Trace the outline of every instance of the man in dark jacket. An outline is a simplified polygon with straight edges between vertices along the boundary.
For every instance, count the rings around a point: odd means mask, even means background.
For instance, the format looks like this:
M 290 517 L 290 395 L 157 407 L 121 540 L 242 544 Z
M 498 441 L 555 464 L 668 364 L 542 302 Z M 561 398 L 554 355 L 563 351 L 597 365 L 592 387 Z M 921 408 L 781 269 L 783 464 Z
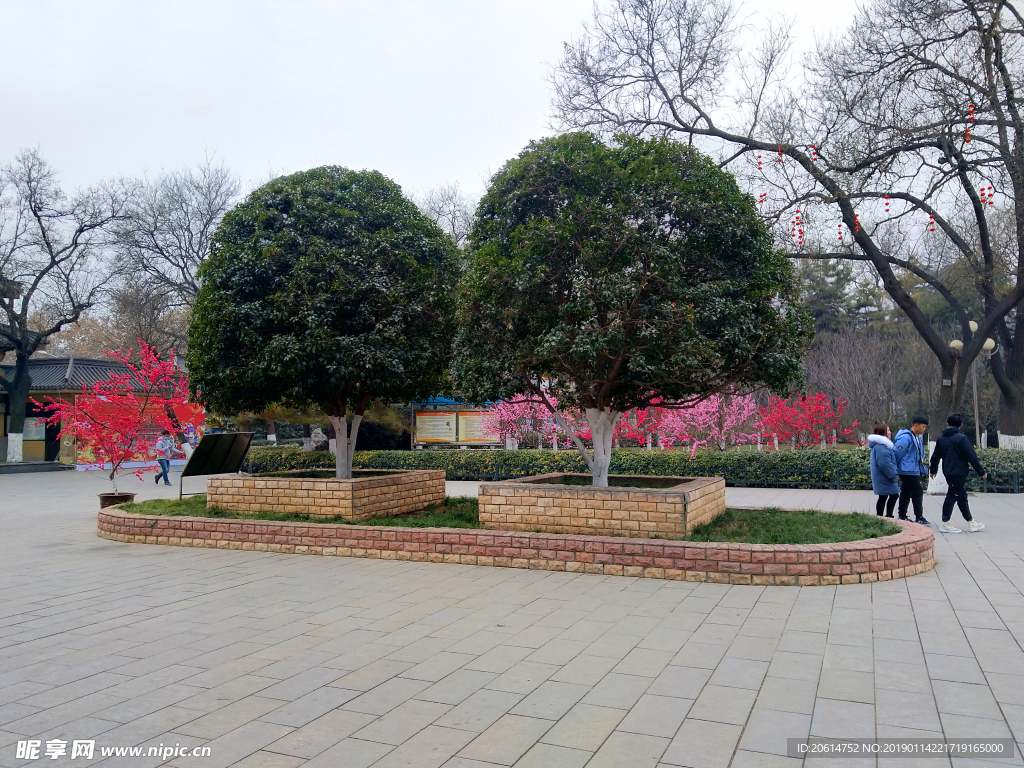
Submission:
M 982 479 L 987 477 L 987 472 L 980 462 L 974 448 L 967 437 L 960 430 L 964 420 L 958 412 L 947 417 L 947 427 L 942 433 L 932 454 L 930 465 L 930 474 L 934 479 L 941 459 L 943 473 L 948 484 L 948 488 L 942 509 L 942 522 L 938 530 L 944 533 L 960 533 L 960 530 L 951 525 L 950 520 L 954 504 L 958 506 L 972 533 L 984 530 L 984 524 L 973 520 L 969 507 L 967 492 L 965 485 L 971 465 Z

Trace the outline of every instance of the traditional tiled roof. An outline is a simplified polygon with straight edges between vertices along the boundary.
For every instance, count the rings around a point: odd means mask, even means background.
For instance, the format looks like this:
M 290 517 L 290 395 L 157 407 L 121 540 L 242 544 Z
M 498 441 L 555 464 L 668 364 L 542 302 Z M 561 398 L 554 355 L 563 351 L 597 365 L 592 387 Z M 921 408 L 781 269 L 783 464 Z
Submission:
M 111 372 L 127 373 L 128 369 L 122 364 L 111 360 L 68 357 L 62 358 L 31 358 L 28 363 L 31 382 L 30 392 L 81 391 L 83 384 L 89 384 L 106 379 Z M 0 366 L 5 375 L 13 372 L 13 366 Z

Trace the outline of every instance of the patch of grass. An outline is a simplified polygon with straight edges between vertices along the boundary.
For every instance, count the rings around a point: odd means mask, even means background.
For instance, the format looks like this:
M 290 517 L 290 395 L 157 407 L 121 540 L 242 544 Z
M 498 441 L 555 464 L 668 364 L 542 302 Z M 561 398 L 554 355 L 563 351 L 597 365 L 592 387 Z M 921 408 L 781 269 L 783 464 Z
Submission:
M 811 510 L 797 511 L 785 511 L 773 508 L 760 510 L 744 510 L 728 509 L 714 520 L 694 528 L 687 540 L 706 542 L 727 542 L 761 544 L 812 544 L 842 542 L 876 538 L 900 533 L 902 529 L 893 523 L 879 517 L 862 514 L 837 514 Z
M 759 544 L 810 544 L 840 542 L 876 538 L 900 533 L 901 529 L 887 520 L 863 514 L 835 514 L 810 510 L 790 512 L 770 508 L 761 510 L 743 510 L 729 509 L 713 521 L 697 527 L 686 540 L 708 542 L 737 542 Z M 249 514 L 215 508 L 207 509 L 205 495 L 201 494 L 183 499 L 157 499 L 120 505 L 122 510 L 134 514 L 321 523 L 349 525 L 355 524 L 340 517 L 316 518 L 306 515 L 267 511 Z M 409 515 L 376 517 L 356 524 L 365 525 L 422 528 L 426 527 L 480 529 L 477 498 L 468 497 L 447 497 L 443 503 Z
M 444 504 L 430 506 L 423 511 L 406 515 L 376 517 L 357 523 L 338 517 L 313 517 L 308 515 L 270 511 L 243 513 L 216 508 L 207 509 L 205 493 L 183 499 L 157 499 L 120 505 L 122 510 L 133 514 L 200 517 L 230 519 L 266 520 L 286 522 L 302 522 L 423 528 L 428 527 L 479 528 L 478 500 L 471 497 L 446 497 Z

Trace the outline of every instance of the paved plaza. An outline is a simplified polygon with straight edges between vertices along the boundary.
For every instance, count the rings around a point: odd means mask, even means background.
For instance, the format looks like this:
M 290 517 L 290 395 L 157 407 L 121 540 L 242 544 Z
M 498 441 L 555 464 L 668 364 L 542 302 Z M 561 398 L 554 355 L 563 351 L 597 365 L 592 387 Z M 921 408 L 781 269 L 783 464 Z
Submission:
M 972 496 L 976 516 L 989 526 L 983 534 L 937 537 L 935 571 L 900 581 L 838 587 L 750 587 L 481 567 L 121 544 L 95 536 L 96 493 L 107 489 L 95 473 L 56 473 L 0 476 L 0 766 L 65 765 L 290 768 L 434 767 L 747 768 L 799 767 L 786 753 L 786 739 L 811 735 L 839 737 L 1010 737 L 1024 743 L 1024 496 Z M 870 493 L 729 489 L 731 504 L 868 510 Z M 15 743 L 24 740 L 96 739 L 96 758 L 18 760 Z M 209 745 L 210 757 L 99 757 L 100 746 Z M 810 760 L 815 765 L 913 767 L 919 760 Z M 121 482 L 144 498 L 178 492 L 128 478 Z M 926 515 L 937 521 L 939 500 L 927 498 Z

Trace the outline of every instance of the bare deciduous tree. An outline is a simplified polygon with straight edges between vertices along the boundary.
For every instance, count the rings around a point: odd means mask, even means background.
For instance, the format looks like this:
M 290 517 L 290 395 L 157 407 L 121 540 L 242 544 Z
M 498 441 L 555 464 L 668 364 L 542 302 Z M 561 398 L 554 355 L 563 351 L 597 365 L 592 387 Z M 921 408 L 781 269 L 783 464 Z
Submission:
M 171 306 L 190 307 L 199 288 L 197 273 L 199 266 L 209 255 L 211 239 L 221 219 L 239 197 L 240 182 L 229 170 L 208 158 L 195 168 L 173 172 L 140 184 L 126 216 L 116 228 L 116 246 L 123 268 L 133 275 L 133 283 L 140 274 L 145 276 L 150 292 Z
M 451 237 L 458 247 L 463 248 L 472 226 L 474 204 L 462 191 L 458 182 L 437 186 L 414 200 L 421 211 Z
M 26 150 L 0 172 L 0 280 L 6 288 L 0 292 L 0 334 L 3 346 L 14 353 L 13 371 L 0 375 L 0 383 L 8 395 L 10 414 L 7 461 L 22 461 L 22 438 L 26 402 L 30 385 L 27 367 L 29 358 L 55 334 L 76 321 L 97 301 L 111 274 L 101 255 L 106 229 L 123 217 L 131 189 L 122 183 L 110 184 L 68 197 L 60 187 L 56 174 L 36 150 Z M 35 328 L 29 321 L 34 312 L 48 320 Z
M 1002 396 L 1001 431 L 1024 436 L 1024 315 L 1016 310 L 1024 295 L 1024 125 L 1019 94 L 1024 86 L 1024 20 L 1013 4 L 999 0 L 875 0 L 860 8 L 850 29 L 820 46 L 798 77 L 788 74 L 790 38 L 786 26 L 768 26 L 758 50 L 746 55 L 738 42 L 745 33 L 736 6 L 728 0 L 618 0 L 605 10 L 599 8 L 581 40 L 569 46 L 553 77 L 556 119 L 564 127 L 680 136 L 714 153 L 745 182 L 792 256 L 841 258 L 869 263 L 894 303 L 904 312 L 939 364 L 941 385 L 933 411 L 941 416 L 961 403 L 971 362 L 978 356 L 987 337 L 998 337 L 1001 350 L 992 363 Z M 918 305 L 908 285 L 924 282 L 941 295 L 956 316 L 965 348 L 958 354 Z M 973 318 L 946 277 L 966 274 L 969 289 L 979 297 L 980 316 Z M 1001 214 L 1012 220 L 1010 246 L 998 254 L 993 244 L 992 220 Z

